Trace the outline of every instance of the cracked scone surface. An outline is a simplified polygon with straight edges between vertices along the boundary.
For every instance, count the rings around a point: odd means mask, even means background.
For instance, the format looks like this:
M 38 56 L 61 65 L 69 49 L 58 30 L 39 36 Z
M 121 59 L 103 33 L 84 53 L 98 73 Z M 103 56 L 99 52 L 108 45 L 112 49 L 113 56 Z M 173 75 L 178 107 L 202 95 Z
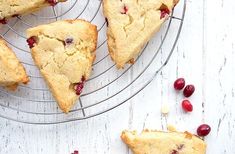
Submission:
M 93 25 L 88 22 L 81 20 L 65 20 L 63 21 L 59 21 L 47 25 L 43 25 L 33 28 L 27 30 L 27 34 L 28 38 L 35 38 L 36 42 L 31 49 L 32 54 L 33 58 L 41 73 L 45 79 L 50 89 L 60 108 L 65 112 L 69 112 L 69 111 L 79 97 L 76 93 L 74 88 L 76 84 L 80 83 L 84 77 L 85 80 L 89 78 L 91 72 L 92 64 L 95 58 L 95 53 L 97 42 L 97 27 Z
M 179 132 L 172 132 L 152 131 L 146 130 L 139 134 L 135 131 L 123 131 L 121 137 L 122 139 L 128 146 L 133 152 L 135 154 L 205 154 L 206 152 L 206 145 L 204 141 L 197 137 L 187 132 L 183 133 Z
M 4 40 L 0 38 L 0 85 L 8 88 L 9 89 L 14 90 L 17 88 L 18 84 L 22 83 L 26 84 L 29 80 L 29 79 L 23 66 L 19 61 L 13 51 L 9 48 Z
M 137 0 L 139 1 L 133 0 L 103 0 L 104 14 L 107 20 L 108 24 L 108 28 L 107 32 L 109 53 L 112 59 L 116 64 L 118 68 L 123 68 L 126 63 L 133 63 L 134 59 L 144 46 L 150 39 L 160 28 L 163 23 L 167 18 L 167 16 L 171 12 L 173 7 L 178 3 L 178 0 Z
M 7 19 L 13 17 L 17 15 L 27 14 L 38 10 L 44 7 L 52 5 L 47 1 L 49 0 L 0 0 L 0 20 L 3 19 Z M 67 0 L 59 0 L 56 2 L 64 2 Z

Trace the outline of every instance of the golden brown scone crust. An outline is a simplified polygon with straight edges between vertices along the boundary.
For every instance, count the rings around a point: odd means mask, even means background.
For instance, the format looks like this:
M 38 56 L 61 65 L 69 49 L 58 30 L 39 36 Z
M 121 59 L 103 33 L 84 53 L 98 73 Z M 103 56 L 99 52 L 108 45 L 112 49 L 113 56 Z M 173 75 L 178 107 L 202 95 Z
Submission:
M 135 154 L 205 154 L 206 152 L 206 146 L 205 142 L 196 136 L 193 135 L 187 132 L 183 133 L 179 132 L 172 132 L 152 131 L 146 130 L 141 133 L 142 134 L 137 134 L 137 132 L 135 131 L 123 131 L 121 137 L 122 139 L 128 146 L 133 152 Z
M 74 87 L 77 83 L 81 82 L 82 78 L 88 79 L 90 75 L 93 62 L 95 58 L 95 52 L 97 44 L 97 27 L 83 20 L 64 20 L 62 21 L 58 21 L 53 23 L 32 28 L 27 30 L 27 34 L 28 38 L 33 36 L 37 38 L 37 42 L 31 50 L 32 56 L 41 73 L 48 84 L 49 88 L 57 102 L 59 106 L 65 113 L 69 112 L 71 108 L 75 103 L 79 96 L 75 93 Z M 66 44 L 66 39 L 72 39 L 72 43 Z
M 137 0 L 103 0 L 104 14 L 108 22 L 107 39 L 108 37 L 108 47 L 110 55 L 112 59 L 116 64 L 118 68 L 123 68 L 126 63 L 133 63 L 133 60 L 141 50 L 143 47 L 160 28 L 163 23 L 167 17 L 161 18 L 161 13 L 160 8 L 162 9 L 163 6 L 168 8 L 170 12 L 174 6 L 178 3 L 178 0 L 141 0 L 135 1 Z M 126 14 L 122 13 L 125 6 L 128 10 Z
M 41 8 L 51 5 L 45 0 L 0 0 L 0 20 L 3 19 L 7 19 L 13 17 L 17 15 L 21 15 L 31 13 L 41 9 Z M 58 2 L 64 2 L 67 0 L 58 0 Z
M 29 80 L 29 79 L 23 66 L 19 61 L 14 53 L 7 45 L 5 41 L 1 38 L 0 39 L 0 85 L 6 87 L 11 90 L 15 90 L 17 88 L 18 84 L 22 83 L 26 84 Z

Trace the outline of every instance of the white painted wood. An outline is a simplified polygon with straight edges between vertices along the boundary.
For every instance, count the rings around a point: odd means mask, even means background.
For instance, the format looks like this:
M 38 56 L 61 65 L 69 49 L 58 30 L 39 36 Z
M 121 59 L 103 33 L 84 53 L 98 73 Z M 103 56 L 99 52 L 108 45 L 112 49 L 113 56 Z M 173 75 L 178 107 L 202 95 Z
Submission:
M 166 129 L 166 124 L 171 124 L 182 131 L 187 130 L 194 133 L 198 125 L 202 123 L 208 123 L 212 128 L 211 134 L 205 138 L 208 145 L 207 154 L 235 154 L 235 111 L 235 99 L 234 95 L 235 85 L 234 77 L 235 73 L 235 51 L 234 47 L 235 35 L 235 22 L 232 17 L 235 13 L 235 0 L 188 0 L 186 15 L 182 32 L 176 48 L 169 63 L 148 87 L 130 101 L 114 110 L 100 116 L 86 120 L 64 124 L 57 125 L 43 126 L 28 125 L 0 119 L 0 154 L 7 154 L 17 153 L 28 154 L 68 154 L 78 148 L 81 154 L 130 154 L 129 150 L 121 141 L 119 136 L 122 130 L 127 129 L 135 129 L 140 131 L 144 128 L 159 129 Z M 185 77 L 188 83 L 193 83 L 196 87 L 196 92 L 190 99 L 194 106 L 194 113 L 186 114 L 181 110 L 180 103 L 183 98 L 180 93 L 176 93 L 172 88 L 172 84 L 177 77 Z M 162 103 L 168 103 L 170 107 L 170 112 L 167 118 L 162 117 L 160 111 Z

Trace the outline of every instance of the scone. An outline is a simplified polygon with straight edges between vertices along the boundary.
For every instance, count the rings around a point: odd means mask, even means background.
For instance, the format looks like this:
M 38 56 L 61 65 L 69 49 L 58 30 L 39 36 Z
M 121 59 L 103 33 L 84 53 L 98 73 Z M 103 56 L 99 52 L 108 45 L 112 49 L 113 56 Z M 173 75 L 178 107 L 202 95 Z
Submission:
M 89 78 L 91 72 L 92 64 L 95 58 L 95 52 L 97 44 L 97 27 L 83 20 L 66 20 L 62 21 L 58 21 L 53 23 L 32 28 L 27 30 L 28 43 L 31 50 L 32 56 L 41 73 L 48 85 L 51 92 L 58 103 L 59 107 L 66 113 L 70 111 L 71 107 L 73 106 L 80 95 L 84 85 L 85 80 Z
M 11 90 L 15 90 L 17 88 L 18 84 L 22 83 L 26 84 L 29 80 L 29 79 L 23 66 L 19 61 L 14 53 L 7 45 L 5 41 L 1 38 L 0 39 L 0 85 L 7 88 Z
M 123 68 L 126 63 L 134 63 L 134 60 L 143 47 L 160 28 L 171 12 L 173 8 L 178 2 L 178 0 L 103 0 L 104 14 L 106 18 L 108 27 L 107 33 L 108 41 L 108 47 L 110 55 L 112 59 L 116 64 L 118 68 Z
M 52 5 L 51 6 L 57 5 L 56 4 L 59 2 L 64 2 L 67 0 L 0 0 L 0 23 L 6 23 L 6 20 L 12 17 L 19 16 L 17 15 L 27 14 L 38 10 L 44 7 Z
M 121 137 L 122 139 L 128 146 L 133 152 L 135 154 L 205 154 L 206 152 L 206 145 L 204 141 L 197 137 L 187 132 L 183 133 L 177 132 L 172 132 L 150 131 L 146 130 L 141 133 L 142 134 L 137 134 L 137 132 L 135 131 L 123 131 Z

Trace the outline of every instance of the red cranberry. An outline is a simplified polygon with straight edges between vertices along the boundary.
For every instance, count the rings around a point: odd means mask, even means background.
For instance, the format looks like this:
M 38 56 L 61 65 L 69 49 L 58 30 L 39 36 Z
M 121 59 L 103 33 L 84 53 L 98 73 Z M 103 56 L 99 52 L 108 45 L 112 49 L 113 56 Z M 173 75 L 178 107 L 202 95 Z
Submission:
M 185 97 L 189 97 L 194 93 L 195 89 L 194 85 L 187 85 L 184 89 L 183 93 Z
M 58 3 L 57 0 L 45 0 L 52 6 L 54 6 Z
M 75 149 L 74 154 L 78 154 L 80 153 L 76 150 Z
M 33 36 L 29 38 L 28 37 L 27 42 L 30 48 L 33 48 L 35 43 L 37 43 L 37 38 L 34 36 Z
M 170 14 L 170 11 L 167 7 L 165 8 L 160 9 L 161 12 L 160 19 L 164 18 Z
M 176 90 L 180 90 L 184 88 L 185 84 L 185 79 L 183 78 L 178 78 L 174 83 L 174 87 Z
M 183 100 L 182 103 L 182 107 L 184 110 L 184 111 L 188 112 L 192 112 L 193 111 L 193 107 L 190 101 L 188 100 Z
M 128 10 L 128 7 L 124 5 L 123 10 L 122 9 L 121 14 L 127 14 Z
M 81 82 L 77 83 L 75 86 L 75 90 L 77 95 L 80 95 L 81 94 L 84 87 L 85 81 L 85 77 L 82 77 L 82 78 Z
M 211 129 L 209 125 L 205 124 L 200 125 L 197 129 L 197 132 L 198 136 L 206 136 L 210 133 Z
M 0 19 L 0 24 L 7 24 L 7 20 L 4 18 L 2 19 Z

